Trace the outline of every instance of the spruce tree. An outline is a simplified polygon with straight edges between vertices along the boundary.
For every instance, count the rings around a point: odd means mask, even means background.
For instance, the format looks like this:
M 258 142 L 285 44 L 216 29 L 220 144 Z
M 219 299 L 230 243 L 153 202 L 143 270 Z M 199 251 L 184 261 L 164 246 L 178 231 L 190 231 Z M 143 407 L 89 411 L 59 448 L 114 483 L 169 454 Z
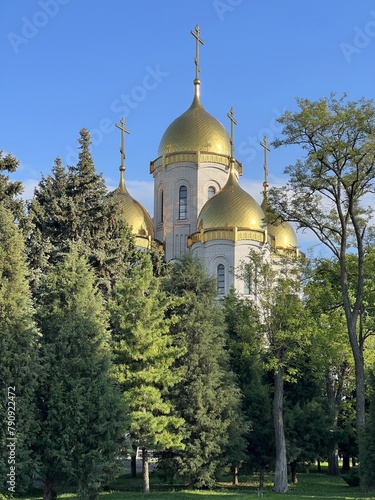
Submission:
M 11 173 L 15 172 L 18 166 L 19 162 L 12 154 L 9 153 L 3 157 L 3 151 L 0 150 L 0 201 L 3 205 L 3 207 L 9 209 L 16 221 L 23 221 L 25 215 L 24 210 L 24 202 L 20 199 L 19 195 L 21 195 L 23 191 L 23 187 L 21 181 L 11 181 L 6 172 Z
M 40 277 L 47 273 L 48 267 L 62 261 L 68 252 L 71 243 L 70 224 L 69 216 L 71 201 L 68 196 L 67 190 L 68 184 L 68 174 L 66 169 L 62 164 L 60 158 L 56 158 L 52 169 L 52 173 L 46 177 L 42 176 L 38 186 L 35 190 L 33 199 L 29 203 L 28 210 L 31 229 L 27 242 L 28 255 L 31 271 L 31 283 L 33 290 L 37 289 Z
M 82 129 L 78 141 L 80 150 L 77 165 L 69 168 L 68 193 L 73 202 L 70 209 L 71 237 L 75 241 L 91 241 L 96 238 L 96 234 L 101 231 L 102 226 L 104 222 L 104 207 L 106 192 L 105 182 L 102 174 L 97 174 L 95 168 L 92 156 L 90 152 L 91 138 L 89 131 L 86 129 Z
M 182 378 L 178 370 L 172 368 L 173 362 L 182 355 L 183 350 L 173 345 L 169 330 L 172 320 L 166 318 L 166 311 L 169 301 L 160 287 L 160 279 L 153 277 L 151 259 L 145 254 L 139 265 L 133 268 L 129 276 L 124 276 L 115 287 L 112 299 L 109 304 L 113 329 L 113 340 L 118 379 L 122 386 L 125 400 L 129 409 L 130 423 L 128 430 L 133 446 L 142 448 L 143 468 L 143 492 L 149 494 L 148 452 L 153 451 L 164 451 L 169 449 L 182 447 L 180 428 L 184 419 L 173 414 L 171 401 L 167 397 L 168 391 Z
M 0 354 L 1 358 L 0 369 L 0 410 L 2 417 L 0 432 L 1 455 L 0 464 L 1 490 L 9 495 L 22 492 L 36 475 L 37 464 L 31 450 L 39 430 L 37 422 L 36 401 L 36 390 L 39 371 L 39 335 L 33 318 L 34 314 L 28 282 L 27 269 L 22 234 L 13 221 L 14 215 L 0 203 Z M 10 478 L 11 466 L 16 468 L 15 485 L 7 482 Z
M 29 222 L 31 227 L 28 239 L 28 251 L 32 274 L 33 291 L 37 294 L 40 276 L 46 273 L 49 267 L 61 261 L 72 245 L 79 249 L 80 254 L 84 255 L 95 270 L 98 283 L 107 296 L 112 288 L 117 276 L 125 272 L 137 256 L 131 232 L 123 218 L 123 215 L 115 197 L 107 195 L 104 179 L 102 175 L 96 172 L 90 150 L 90 133 L 85 129 L 81 129 L 79 142 L 80 150 L 78 164 L 67 168 L 61 165 L 61 160 L 57 157 L 50 176 L 43 177 L 35 191 L 34 197 L 29 204 Z
M 124 408 L 122 396 L 114 380 L 107 315 L 104 309 L 103 299 L 96 286 L 94 273 L 74 248 L 61 263 L 56 264 L 42 281 L 38 317 L 39 326 L 43 335 L 42 345 L 43 375 L 39 390 L 39 409 L 41 417 L 41 428 L 38 451 L 42 465 L 42 473 L 44 481 L 44 500 L 52 498 L 55 482 L 62 479 L 71 481 L 77 486 L 79 498 L 95 498 L 100 487 L 116 468 L 116 456 L 118 439 L 124 431 Z
M 233 374 L 230 369 L 223 323 L 224 319 L 220 306 L 216 302 L 216 282 L 207 276 L 201 263 L 196 259 L 186 256 L 172 266 L 170 275 L 165 284 L 165 289 L 178 299 L 171 312 L 176 318 L 172 328 L 175 343 L 185 349 L 185 354 L 177 360 L 177 366 L 183 369 L 183 379 L 170 391 L 177 412 L 185 421 L 185 450 L 177 451 L 169 461 L 172 470 L 186 478 L 190 488 L 211 487 L 215 481 L 215 473 L 219 470 L 229 439 L 229 432 L 239 405 L 239 392 L 234 382 Z

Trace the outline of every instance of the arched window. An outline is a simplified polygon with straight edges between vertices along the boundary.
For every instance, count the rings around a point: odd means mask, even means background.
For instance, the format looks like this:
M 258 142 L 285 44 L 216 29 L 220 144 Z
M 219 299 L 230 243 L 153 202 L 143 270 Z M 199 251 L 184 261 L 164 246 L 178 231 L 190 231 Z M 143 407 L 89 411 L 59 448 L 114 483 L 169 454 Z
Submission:
M 216 191 L 215 187 L 211 186 L 209 186 L 208 189 L 208 199 L 212 198 L 216 193 Z
M 164 194 L 162 189 L 160 192 L 160 196 L 159 198 L 160 202 L 159 211 L 160 209 L 159 215 L 160 213 L 160 222 L 163 222 L 164 218 Z
M 217 268 L 217 289 L 219 294 L 225 294 L 225 268 L 223 264 L 219 264 Z
M 187 187 L 185 186 L 181 186 L 179 190 L 179 219 L 182 220 L 186 220 L 187 218 Z

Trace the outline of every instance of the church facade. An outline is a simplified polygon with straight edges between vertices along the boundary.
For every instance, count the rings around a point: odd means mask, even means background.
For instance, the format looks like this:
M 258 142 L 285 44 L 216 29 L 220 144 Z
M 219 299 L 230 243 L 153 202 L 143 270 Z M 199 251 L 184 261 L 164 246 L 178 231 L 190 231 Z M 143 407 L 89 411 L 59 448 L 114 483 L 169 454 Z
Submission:
M 239 295 L 245 296 L 250 293 L 247 282 L 237 272 L 242 263 L 246 262 L 252 251 L 260 252 L 277 265 L 281 254 L 287 253 L 292 259 L 298 256 L 296 235 L 291 225 L 286 222 L 276 225 L 266 224 L 264 210 L 267 203 L 267 139 L 262 143 L 265 153 L 264 169 L 265 173 L 263 202 L 260 206 L 253 197 L 240 187 L 239 178 L 242 174 L 242 165 L 234 158 L 233 131 L 235 123 L 233 108 L 228 114 L 230 122 L 230 135 L 222 124 L 205 110 L 200 100 L 199 57 L 199 47 L 202 42 L 197 25 L 194 31 L 190 31 L 196 40 L 196 70 L 193 101 L 190 107 L 170 124 L 161 139 L 156 159 L 150 162 L 150 172 L 154 180 L 154 216 L 152 221 L 145 209 L 127 193 L 124 178 L 124 134 L 126 130 L 123 120 L 118 126 L 122 132 L 122 153 L 120 185 L 117 190 L 122 200 L 125 219 L 132 228 L 138 245 L 147 248 L 156 240 L 162 244 L 166 261 L 174 261 L 189 251 L 201 260 L 208 274 L 216 276 L 218 295 L 226 294 L 233 285 Z

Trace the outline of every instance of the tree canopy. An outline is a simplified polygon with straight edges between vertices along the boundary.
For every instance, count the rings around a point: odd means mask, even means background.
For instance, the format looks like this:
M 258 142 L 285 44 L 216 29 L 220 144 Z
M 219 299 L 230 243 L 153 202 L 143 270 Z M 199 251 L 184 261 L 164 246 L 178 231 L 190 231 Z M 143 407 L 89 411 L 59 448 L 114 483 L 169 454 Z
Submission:
M 298 111 L 285 113 L 277 120 L 284 126 L 282 131 L 283 137 L 274 141 L 275 147 L 293 145 L 301 147 L 301 157 L 293 164 L 286 167 L 285 171 L 290 177 L 285 187 L 271 189 L 269 195 L 270 210 L 268 214 L 269 219 L 276 217 L 297 223 L 298 228 L 309 228 L 332 253 L 339 263 L 339 277 L 342 302 L 345 314 L 348 334 L 355 363 L 356 389 L 356 410 L 357 432 L 361 432 L 365 422 L 364 338 L 358 323 L 363 306 L 364 288 L 366 278 L 365 261 L 369 250 L 374 243 L 374 229 L 372 218 L 371 196 L 374 192 L 375 168 L 375 108 L 372 100 L 347 101 L 346 96 L 338 98 L 334 94 L 314 102 L 304 99 L 297 99 Z M 348 260 L 351 253 L 357 258 L 355 273 L 350 274 Z

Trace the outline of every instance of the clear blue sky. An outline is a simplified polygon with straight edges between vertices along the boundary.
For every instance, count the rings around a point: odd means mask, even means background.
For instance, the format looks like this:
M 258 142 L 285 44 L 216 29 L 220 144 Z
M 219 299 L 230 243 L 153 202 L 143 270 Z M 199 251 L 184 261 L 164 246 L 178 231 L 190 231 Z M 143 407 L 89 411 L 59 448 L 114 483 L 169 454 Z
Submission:
M 351 100 L 375 97 L 375 4 L 369 0 L 262 0 L 18 0 L 0 2 L 1 73 L 0 82 L 0 149 L 14 154 L 22 162 L 15 178 L 23 180 L 28 194 L 42 175 L 49 173 L 55 157 L 60 156 L 65 164 L 74 164 L 80 128 L 86 127 L 92 132 L 94 141 L 92 152 L 97 169 L 104 174 L 109 187 L 116 187 L 118 180 L 120 134 L 114 125 L 124 115 L 131 134 L 126 139 L 126 179 L 129 190 L 152 213 L 152 178 L 149 173 L 149 162 L 157 157 L 159 141 L 170 122 L 189 107 L 193 96 L 195 41 L 190 32 L 198 22 L 205 43 L 200 52 L 202 102 L 205 108 L 229 129 L 227 113 L 233 105 L 238 124 L 235 130 L 235 154 L 245 169 L 240 183 L 260 201 L 263 156 L 259 143 L 265 133 L 271 142 L 281 131 L 274 119 L 287 109 L 295 109 L 295 97 L 305 97 L 314 100 L 334 92 L 340 95 L 346 92 Z M 269 156 L 270 183 L 281 184 L 284 166 L 295 161 L 296 151 L 284 149 L 271 152 Z

